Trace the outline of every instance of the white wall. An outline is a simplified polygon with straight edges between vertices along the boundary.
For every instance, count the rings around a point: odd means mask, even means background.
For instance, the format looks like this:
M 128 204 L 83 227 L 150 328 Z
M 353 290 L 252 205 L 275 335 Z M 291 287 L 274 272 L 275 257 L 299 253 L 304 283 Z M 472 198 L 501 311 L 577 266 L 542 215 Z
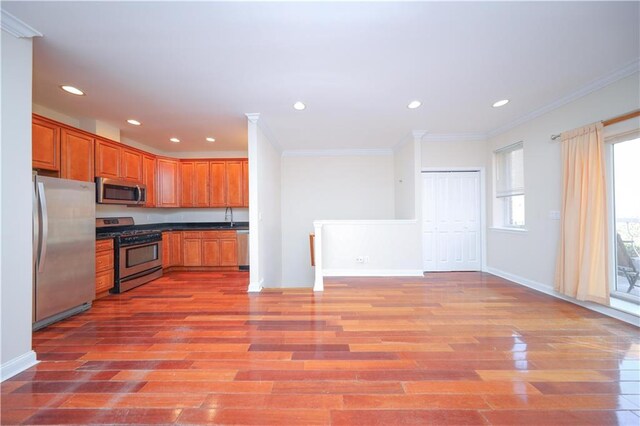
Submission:
M 314 232 L 313 220 L 342 219 L 394 219 L 393 181 L 394 177 L 394 160 L 392 155 L 373 155 L 369 156 L 282 156 L 282 286 L 291 287 L 312 287 L 314 280 L 314 269 L 310 264 L 309 233 Z
M 394 215 L 395 219 L 415 219 L 415 208 L 416 204 L 415 193 L 416 177 L 414 164 L 415 160 L 415 149 L 412 137 L 394 151 Z
M 80 128 L 80 121 L 77 117 L 72 117 L 47 107 L 38 104 L 32 103 L 32 112 L 40 115 L 63 123 L 73 127 Z
M 422 167 L 486 167 L 486 158 L 487 142 L 476 140 L 467 141 L 463 140 L 455 141 L 434 141 L 428 140 L 428 136 L 422 143 Z
M 422 248 L 418 222 L 414 220 L 395 220 L 373 221 L 360 220 L 358 221 L 319 221 L 315 224 L 322 224 L 322 267 L 324 276 L 402 276 L 409 275 L 422 276 L 421 259 Z M 356 257 L 364 257 L 364 263 L 357 262 Z
M 28 38 L 16 38 L 0 30 L 2 59 L 1 64 L 1 124 L 1 168 L 0 173 L 1 203 L 0 241 L 1 245 L 1 266 L 0 285 L 1 303 L 0 323 L 1 336 L 0 359 L 2 380 L 32 365 L 35 361 L 35 355 L 32 351 L 31 338 L 32 316 L 32 189 L 31 176 L 31 105 L 32 83 L 32 40 Z
M 521 140 L 524 144 L 525 190 L 526 194 L 525 209 L 526 232 L 520 233 L 502 231 L 489 228 L 487 264 L 490 272 L 498 273 L 518 281 L 529 281 L 548 288 L 553 287 L 560 221 L 549 219 L 549 211 L 560 211 L 561 195 L 561 177 L 560 144 L 549 139 L 552 134 L 556 134 L 638 109 L 640 105 L 640 95 L 639 74 L 634 74 L 528 122 L 490 139 L 486 155 L 486 163 L 491 164 L 493 151 L 499 148 Z M 493 195 L 492 190 L 492 168 L 487 166 L 487 194 L 488 218 L 492 218 Z

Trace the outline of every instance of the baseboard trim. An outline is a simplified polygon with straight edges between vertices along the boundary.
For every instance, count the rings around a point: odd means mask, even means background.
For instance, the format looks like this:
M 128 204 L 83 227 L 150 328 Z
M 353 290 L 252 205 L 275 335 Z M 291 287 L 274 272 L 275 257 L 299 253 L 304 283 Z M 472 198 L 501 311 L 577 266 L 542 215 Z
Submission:
M 310 284 L 302 285 L 298 283 L 279 283 L 279 284 L 271 286 L 266 286 L 263 288 L 268 289 L 310 289 L 314 288 L 312 283 Z
M 486 267 L 486 272 L 540 292 L 602 314 L 635 326 L 640 328 L 640 317 L 606 306 L 590 302 L 585 302 L 577 300 L 557 292 L 550 286 L 531 280 L 491 267 Z
M 264 279 L 261 279 L 260 281 L 256 283 L 254 282 L 249 284 L 248 290 L 246 290 L 250 293 L 256 293 L 261 292 L 261 291 L 263 287 Z
M 323 269 L 323 276 L 328 277 L 337 277 L 342 276 L 347 277 L 391 277 L 410 276 L 412 277 L 423 276 L 424 272 L 420 269 L 369 269 L 371 270 L 363 269 Z
M 24 354 L 4 363 L 0 366 L 0 381 L 4 381 L 18 374 L 39 363 L 39 362 L 36 358 L 36 352 L 32 350 Z

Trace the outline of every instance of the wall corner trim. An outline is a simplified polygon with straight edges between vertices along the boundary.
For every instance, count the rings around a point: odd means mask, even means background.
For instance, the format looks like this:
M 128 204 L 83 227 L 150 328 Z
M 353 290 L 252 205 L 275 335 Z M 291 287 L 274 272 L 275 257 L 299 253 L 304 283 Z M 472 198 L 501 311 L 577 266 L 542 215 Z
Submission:
M 517 284 L 565 301 L 578 305 L 585 308 L 638 327 L 640 327 L 640 317 L 606 306 L 590 302 L 585 302 L 574 299 L 557 292 L 550 286 L 522 277 L 488 266 L 484 269 L 489 273 Z
M 32 350 L 28 352 L 4 363 L 0 367 L 0 381 L 4 381 L 18 374 L 39 363 L 39 362 L 36 358 L 36 353 Z
M 260 118 L 261 113 L 247 113 L 245 114 L 248 120 L 252 123 L 257 123 Z
M 0 25 L 1 29 L 12 35 L 17 38 L 24 38 L 41 37 L 44 35 L 21 20 L 11 14 L 5 10 L 2 10 L 1 13 Z

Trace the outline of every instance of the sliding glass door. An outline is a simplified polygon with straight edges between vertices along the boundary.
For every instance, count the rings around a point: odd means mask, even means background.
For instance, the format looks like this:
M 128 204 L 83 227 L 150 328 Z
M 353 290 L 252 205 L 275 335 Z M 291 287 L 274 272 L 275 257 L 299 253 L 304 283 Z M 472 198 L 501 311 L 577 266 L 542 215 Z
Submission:
M 632 133 L 627 137 L 617 138 L 612 147 L 612 159 L 611 163 L 613 198 L 613 227 L 614 231 L 612 248 L 614 252 L 615 268 L 615 281 L 612 285 L 612 296 L 625 299 L 632 302 L 640 303 L 640 140 L 637 133 Z

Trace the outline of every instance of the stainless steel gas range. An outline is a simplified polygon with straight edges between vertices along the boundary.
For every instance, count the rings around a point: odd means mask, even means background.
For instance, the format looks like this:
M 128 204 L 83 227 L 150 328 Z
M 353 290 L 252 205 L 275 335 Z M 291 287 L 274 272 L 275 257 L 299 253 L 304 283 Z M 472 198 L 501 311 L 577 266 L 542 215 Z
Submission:
M 162 276 L 162 232 L 157 230 L 134 230 L 130 228 L 135 224 L 132 217 L 121 217 L 117 218 L 96 218 L 96 226 L 102 233 L 114 237 L 115 276 L 113 293 L 121 293 L 148 282 Z

